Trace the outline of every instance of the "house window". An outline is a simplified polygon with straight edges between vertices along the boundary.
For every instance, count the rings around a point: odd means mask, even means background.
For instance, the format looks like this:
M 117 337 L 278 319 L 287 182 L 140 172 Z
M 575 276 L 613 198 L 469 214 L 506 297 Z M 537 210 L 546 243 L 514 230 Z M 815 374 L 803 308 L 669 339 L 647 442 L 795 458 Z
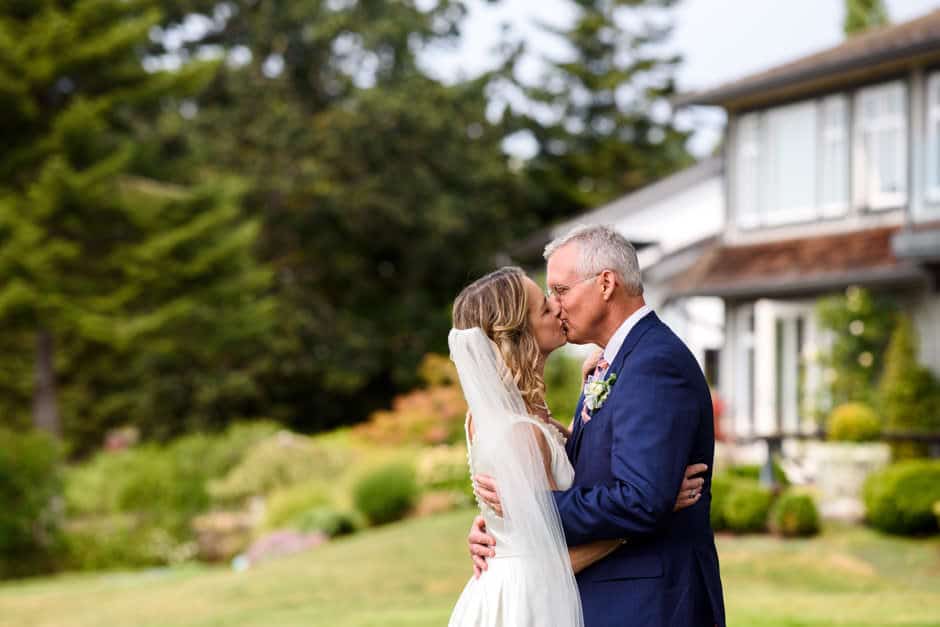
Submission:
M 940 202 L 940 72 L 931 75 L 928 81 L 927 104 L 927 175 L 926 179 L 928 200 L 935 202 Z
M 863 89 L 857 93 L 855 107 L 856 126 L 855 131 L 857 150 L 856 154 L 857 178 L 856 198 L 861 206 L 873 209 L 893 208 L 904 204 L 907 196 L 907 101 L 904 83 L 894 82 Z
M 842 94 L 818 100 L 812 100 L 740 116 L 737 122 L 735 158 L 737 176 L 734 186 L 737 222 L 740 227 L 748 228 L 813 220 L 821 215 L 828 217 L 844 215 L 848 208 L 849 162 L 848 98 Z
M 849 189 L 848 174 L 848 101 L 844 95 L 835 95 L 822 100 L 820 111 L 820 164 L 819 197 L 821 213 L 828 218 L 844 215 L 848 207 L 848 193 Z
M 761 204 L 759 183 L 760 175 L 760 121 L 757 114 L 748 114 L 740 117 L 738 122 L 737 141 L 737 170 L 736 195 L 735 199 L 739 224 L 745 228 L 756 226 L 760 223 L 760 208 Z
M 816 169 L 817 125 L 816 104 L 810 101 L 773 109 L 766 113 L 766 189 L 768 193 L 765 209 L 765 224 L 778 224 L 810 219 L 816 215 Z

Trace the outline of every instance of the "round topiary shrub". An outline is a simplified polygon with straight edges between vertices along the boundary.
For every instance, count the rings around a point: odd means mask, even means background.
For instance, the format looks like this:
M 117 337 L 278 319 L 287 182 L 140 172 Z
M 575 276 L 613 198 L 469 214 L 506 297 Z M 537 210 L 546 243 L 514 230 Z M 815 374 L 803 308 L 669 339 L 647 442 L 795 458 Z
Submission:
M 868 442 L 876 440 L 881 432 L 881 421 L 873 409 L 864 403 L 845 403 L 835 408 L 831 413 L 828 419 L 828 439 L 832 441 L 853 442 Z
M 414 468 L 406 464 L 392 464 L 377 469 L 363 476 L 356 485 L 353 492 L 355 506 L 371 524 L 378 525 L 402 519 L 416 501 L 418 490 Z
M 789 489 L 781 495 L 773 505 L 770 515 L 770 524 L 773 531 L 785 537 L 804 537 L 818 534 L 820 527 L 820 517 L 814 501 L 810 495 Z
M 727 521 L 724 515 L 724 507 L 731 492 L 734 479 L 724 474 L 715 474 L 712 478 L 710 493 L 711 493 L 710 516 L 711 526 L 714 531 L 724 531 L 728 529 Z
M 731 489 L 726 499 L 722 512 L 728 529 L 738 533 L 749 533 L 766 531 L 768 515 L 773 499 L 772 493 L 757 482 L 742 480 L 733 481 Z
M 870 476 L 865 484 L 863 492 L 867 521 L 874 527 L 888 533 L 907 535 L 938 532 L 938 522 L 933 510 L 934 503 L 940 500 L 940 461 L 912 460 L 897 463 Z

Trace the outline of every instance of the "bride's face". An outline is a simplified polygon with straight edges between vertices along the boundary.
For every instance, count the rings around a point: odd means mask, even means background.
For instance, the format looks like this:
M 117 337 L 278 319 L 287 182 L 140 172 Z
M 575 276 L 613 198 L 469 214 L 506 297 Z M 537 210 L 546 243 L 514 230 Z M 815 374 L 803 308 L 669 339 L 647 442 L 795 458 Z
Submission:
M 528 315 L 531 328 L 542 353 L 546 355 L 565 344 L 567 340 L 559 315 L 560 311 L 558 306 L 553 299 L 549 300 L 535 282 L 526 277 L 525 281 L 528 300 Z

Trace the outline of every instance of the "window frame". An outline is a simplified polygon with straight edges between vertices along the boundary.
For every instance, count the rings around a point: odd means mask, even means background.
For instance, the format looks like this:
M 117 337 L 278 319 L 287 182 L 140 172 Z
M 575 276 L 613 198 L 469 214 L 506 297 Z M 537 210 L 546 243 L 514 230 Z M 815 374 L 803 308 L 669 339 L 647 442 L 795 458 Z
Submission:
M 855 182 L 855 203 L 858 208 L 874 212 L 896 209 L 904 206 L 908 201 L 910 192 L 907 177 L 910 123 L 909 116 L 909 89 L 906 81 L 899 79 L 867 86 L 857 90 L 853 97 L 854 114 L 852 171 Z M 886 130 L 896 130 L 901 138 L 901 143 L 896 155 L 896 168 L 901 175 L 899 179 L 903 186 L 903 191 L 885 192 L 873 188 L 871 169 L 865 154 L 863 135 L 867 132 L 874 137 Z M 900 88 L 901 104 L 897 113 L 889 114 L 879 111 L 873 123 L 864 114 L 864 101 L 866 97 L 875 98 L 878 94 Z M 877 153 L 881 146 L 880 140 L 872 151 Z
M 925 199 L 932 204 L 940 204 L 940 69 L 929 74 L 926 83 L 925 121 L 927 128 L 927 143 L 925 153 Z

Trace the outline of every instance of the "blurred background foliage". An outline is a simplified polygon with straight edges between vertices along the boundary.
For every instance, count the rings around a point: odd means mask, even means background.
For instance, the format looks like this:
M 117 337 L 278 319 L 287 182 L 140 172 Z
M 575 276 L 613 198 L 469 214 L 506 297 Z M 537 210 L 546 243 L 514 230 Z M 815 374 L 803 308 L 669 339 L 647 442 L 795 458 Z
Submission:
M 569 43 L 573 59 L 547 61 L 545 75 L 535 84 L 521 84 L 515 70 L 524 48 L 507 43 L 494 70 L 479 77 L 443 82 L 422 69 L 419 55 L 460 39 L 464 2 L 136 0 L 40 0 L 0 3 L 0 98 L 5 149 L 0 161 L 0 417 L 16 429 L 34 425 L 63 440 L 70 459 L 88 457 L 114 427 L 133 425 L 145 440 L 164 440 L 195 431 L 218 430 L 237 420 L 268 418 L 307 434 L 361 421 L 421 383 L 418 366 L 427 352 L 445 352 L 451 299 L 465 283 L 507 260 L 515 242 L 532 230 L 647 183 L 688 163 L 684 134 L 674 129 L 668 105 L 676 59 L 657 50 L 670 31 L 668 18 L 625 29 L 614 14 L 669 9 L 671 0 L 575 2 L 581 17 L 567 30 L 552 32 Z M 535 155 L 522 161 L 503 150 L 506 138 L 522 133 L 534 139 Z M 502 95 L 515 90 L 530 106 L 509 105 Z

